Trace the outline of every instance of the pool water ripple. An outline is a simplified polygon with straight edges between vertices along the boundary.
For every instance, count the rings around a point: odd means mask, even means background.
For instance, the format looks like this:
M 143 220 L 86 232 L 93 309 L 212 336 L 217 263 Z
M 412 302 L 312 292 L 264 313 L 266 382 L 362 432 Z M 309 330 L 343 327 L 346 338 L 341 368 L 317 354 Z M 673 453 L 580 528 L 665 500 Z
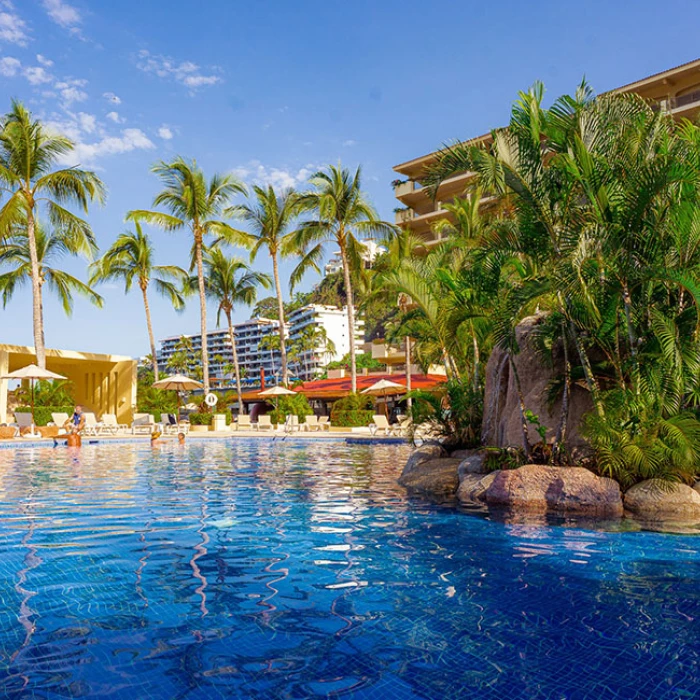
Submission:
M 158 448 L 130 444 L 87 446 L 80 450 L 33 448 L 0 451 L 0 697 L 215 698 L 300 698 L 315 697 L 380 698 L 672 698 L 695 697 L 700 683 L 700 538 L 642 532 L 619 532 L 501 522 L 462 513 L 456 507 L 409 499 L 395 481 L 408 451 L 403 446 L 235 440 Z

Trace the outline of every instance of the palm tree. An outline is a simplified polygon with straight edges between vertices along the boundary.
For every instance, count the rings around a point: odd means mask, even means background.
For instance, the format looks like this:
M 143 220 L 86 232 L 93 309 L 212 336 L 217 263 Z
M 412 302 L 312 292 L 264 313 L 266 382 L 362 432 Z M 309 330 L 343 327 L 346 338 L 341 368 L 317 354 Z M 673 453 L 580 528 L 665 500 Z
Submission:
M 154 248 L 148 235 L 144 233 L 140 224 L 135 222 L 135 231 L 127 231 L 119 235 L 112 245 L 101 258 L 91 265 L 90 284 L 94 284 L 114 280 L 123 280 L 126 293 L 130 291 L 134 283 L 138 285 L 143 299 L 155 381 L 159 380 L 159 370 L 148 295 L 148 291 L 151 281 L 155 284 L 156 290 L 170 302 L 177 311 L 184 309 L 183 296 L 178 287 L 187 277 L 185 270 L 176 266 L 154 265 Z
M 280 342 L 279 346 L 282 368 L 282 384 L 288 384 L 288 365 L 287 360 L 284 305 L 279 272 L 279 257 L 297 253 L 289 249 L 285 245 L 291 235 L 288 231 L 295 214 L 295 204 L 298 196 L 291 188 L 277 194 L 271 185 L 266 188 L 255 186 L 253 189 L 256 200 L 254 205 L 247 204 L 235 208 L 232 212 L 241 217 L 252 229 L 251 233 L 238 232 L 239 238 L 251 249 L 250 258 L 253 262 L 261 249 L 265 248 L 272 260 L 273 274 L 277 304 Z
M 350 347 L 352 392 L 357 392 L 357 374 L 355 344 L 355 314 L 351 271 L 360 266 L 361 244 L 356 235 L 391 237 L 397 230 L 392 224 L 381 220 L 361 190 L 361 168 L 357 169 L 354 175 L 339 166 L 329 166 L 326 171 L 319 171 L 310 178 L 310 183 L 315 189 L 299 196 L 297 206 L 300 212 L 314 213 L 316 218 L 301 223 L 297 232 L 291 236 L 286 251 L 302 251 L 304 258 L 293 275 L 291 281 L 296 282 L 308 266 L 314 266 L 321 257 L 325 243 L 332 242 L 339 246 L 342 263 L 347 301 L 348 330 Z
M 25 230 L 27 240 L 23 242 L 28 258 L 28 270 L 31 279 L 33 300 L 33 332 L 37 364 L 45 369 L 46 358 L 43 316 L 41 264 L 36 222 L 39 209 L 43 210 L 61 242 L 57 247 L 66 246 L 66 252 L 78 251 L 90 254 L 97 250 L 92 230 L 87 222 L 66 209 L 64 205 L 76 204 L 86 213 L 90 201 L 104 202 L 105 188 L 95 173 L 74 167 L 53 170 L 57 159 L 71 153 L 74 143 L 66 137 L 48 132 L 21 103 L 13 101 L 11 110 L 0 122 L 0 191 L 10 195 L 0 211 L 0 238 L 16 237 L 12 227 L 20 224 Z
M 132 210 L 127 215 L 127 220 L 142 220 L 168 231 L 189 229 L 192 234 L 194 261 L 197 272 L 201 322 L 201 352 L 203 381 L 205 393 L 209 391 L 209 381 L 207 341 L 206 294 L 204 274 L 203 251 L 206 235 L 212 235 L 235 243 L 240 234 L 223 221 L 232 198 L 237 194 L 246 194 L 245 186 L 232 175 L 214 175 L 208 182 L 204 173 L 194 160 L 190 162 L 178 156 L 172 163 L 160 161 L 152 167 L 152 172 L 158 176 L 165 187 L 154 199 L 153 207 L 165 207 L 168 213 L 145 210 Z
M 232 350 L 239 409 L 240 414 L 244 412 L 241 383 L 241 375 L 232 316 L 235 305 L 241 303 L 249 306 L 255 303 L 257 295 L 257 287 L 261 286 L 267 289 L 272 285 L 268 275 L 254 271 L 239 258 L 226 256 L 219 248 L 209 248 L 204 252 L 204 266 L 206 273 L 205 289 L 208 297 L 217 302 L 217 327 L 222 313 L 227 321 Z M 192 287 L 195 280 L 191 279 L 190 283 Z
M 38 287 L 40 296 L 45 285 L 57 295 L 67 315 L 71 315 L 74 303 L 73 294 L 79 294 L 100 308 L 104 300 L 89 285 L 53 265 L 63 256 L 88 256 L 92 251 L 90 239 L 62 230 L 54 232 L 46 232 L 39 222 L 35 220 L 33 232 L 37 259 Z M 0 248 L 0 267 L 12 267 L 0 275 L 0 291 L 2 295 L 3 307 L 7 306 L 18 287 L 29 281 L 33 282 L 33 267 L 27 226 L 17 223 Z

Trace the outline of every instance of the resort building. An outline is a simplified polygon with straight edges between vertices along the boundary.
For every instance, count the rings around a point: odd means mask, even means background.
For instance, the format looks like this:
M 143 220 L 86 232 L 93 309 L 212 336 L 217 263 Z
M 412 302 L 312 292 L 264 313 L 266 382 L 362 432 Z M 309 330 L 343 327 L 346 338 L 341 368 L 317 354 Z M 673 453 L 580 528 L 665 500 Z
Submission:
M 290 367 L 295 375 L 304 381 L 312 380 L 322 374 L 326 365 L 330 362 L 339 360 L 350 351 L 351 340 L 348 331 L 347 308 L 312 304 L 293 311 L 289 316 L 289 345 L 296 344 L 302 346 L 296 360 L 290 360 Z M 357 352 L 361 352 L 364 338 L 364 321 L 356 318 L 353 341 Z M 314 343 L 313 347 L 303 347 L 305 336 L 308 341 Z
M 119 423 L 131 423 L 136 406 L 137 374 L 137 361 L 131 357 L 51 349 L 46 349 L 46 369 L 66 377 L 71 385 L 70 389 L 76 403 L 83 405 L 86 411 L 94 412 L 98 416 L 108 413 L 115 414 Z M 37 361 L 34 347 L 0 344 L 0 377 Z M 0 379 L 0 424 L 13 420 L 8 410 L 8 380 Z
M 394 181 L 394 194 L 401 204 L 396 210 L 396 224 L 410 228 L 417 236 L 424 239 L 428 246 L 437 244 L 444 235 L 436 224 L 455 221 L 453 215 L 445 205 L 449 205 L 457 197 L 463 195 L 474 175 L 468 171 L 443 181 L 434 198 L 430 197 L 423 188 L 422 182 L 429 168 L 437 162 L 440 151 L 431 153 L 409 160 L 394 167 L 395 171 L 405 177 Z M 676 119 L 694 119 L 700 112 L 700 58 L 615 89 L 609 93 L 636 93 L 651 103 L 653 108 L 669 112 Z M 492 139 L 489 133 L 470 140 L 464 143 L 486 144 Z M 486 208 L 497 205 L 494 197 L 482 199 L 482 206 Z
M 360 242 L 362 249 L 361 256 L 365 269 L 370 269 L 378 256 L 386 251 L 386 248 L 378 244 L 373 239 L 366 239 Z M 324 272 L 325 276 L 342 272 L 342 261 L 340 251 L 335 251 L 330 258 L 324 268 Z
M 261 318 L 255 318 L 234 325 L 236 346 L 243 384 L 259 384 L 262 372 L 266 382 L 277 382 L 281 367 L 281 358 L 279 350 L 264 347 L 263 338 L 278 335 L 279 321 Z M 207 333 L 207 345 L 209 357 L 210 380 L 215 384 L 225 385 L 230 383 L 232 376 L 233 354 L 228 329 L 218 329 Z M 158 362 L 165 368 L 181 347 L 183 338 L 189 342 L 188 353 L 194 363 L 201 364 L 201 334 L 171 336 L 161 340 L 158 355 Z
M 292 378 L 306 380 L 316 378 L 329 362 L 342 358 L 350 349 L 347 328 L 346 310 L 331 306 L 309 305 L 293 311 L 285 327 L 290 374 Z M 259 385 L 262 372 L 266 383 L 277 383 L 281 378 L 281 356 L 279 350 L 265 346 L 264 338 L 278 335 L 279 321 L 262 318 L 254 318 L 234 325 L 234 332 L 243 385 Z M 209 331 L 207 338 L 210 372 L 210 380 L 213 385 L 227 386 L 233 383 L 233 356 L 228 328 Z M 201 334 L 169 337 L 161 340 L 158 355 L 159 363 L 164 369 L 183 346 L 183 338 L 187 341 L 189 356 L 193 364 L 201 364 Z M 365 322 L 356 319 L 354 340 L 357 351 L 361 351 Z M 295 356 L 289 352 L 294 343 L 299 343 L 304 336 L 307 342 L 314 337 L 316 342 L 313 347 L 304 348 Z M 316 333 L 304 332 L 312 327 Z

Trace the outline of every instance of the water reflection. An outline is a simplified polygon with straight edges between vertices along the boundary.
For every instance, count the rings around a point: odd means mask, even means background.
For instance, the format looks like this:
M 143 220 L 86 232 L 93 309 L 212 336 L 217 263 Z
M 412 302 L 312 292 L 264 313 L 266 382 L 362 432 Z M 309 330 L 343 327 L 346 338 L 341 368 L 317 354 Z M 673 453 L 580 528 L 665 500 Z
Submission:
M 78 455 L 61 450 L 0 451 L 0 696 L 214 697 L 306 697 L 344 694 L 350 697 L 505 697 L 573 697 L 584 687 L 589 697 L 676 697 L 695 692 L 699 662 L 695 628 L 700 612 L 700 555 L 695 538 L 588 530 L 566 525 L 555 528 L 510 514 L 488 512 L 469 518 L 453 507 L 409 498 L 395 480 L 406 455 L 403 447 L 237 440 L 159 449 L 129 445 L 82 448 Z

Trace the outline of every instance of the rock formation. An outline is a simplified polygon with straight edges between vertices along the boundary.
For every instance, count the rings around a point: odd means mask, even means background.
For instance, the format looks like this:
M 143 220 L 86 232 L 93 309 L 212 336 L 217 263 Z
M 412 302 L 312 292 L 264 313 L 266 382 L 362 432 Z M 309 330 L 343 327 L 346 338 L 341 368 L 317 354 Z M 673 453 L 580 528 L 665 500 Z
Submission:
M 534 333 L 545 316 L 540 315 L 526 318 L 516 327 L 516 338 L 520 351 L 513 358 L 520 381 L 526 408 L 538 416 L 541 423 L 548 428 L 547 439 L 551 440 L 556 435 L 561 413 L 561 399 L 556 400 L 550 411 L 547 394 L 550 381 L 564 372 L 563 352 L 560 347 L 555 353 L 552 366 L 548 365 L 537 352 L 534 341 Z M 505 447 L 510 446 L 521 447 L 523 443 L 519 399 L 508 353 L 497 348 L 491 353 L 486 369 L 482 441 L 485 446 Z M 587 390 L 573 384 L 570 398 L 566 437 L 566 445 L 573 450 L 585 448 L 585 442 L 579 432 L 582 416 L 593 407 Z M 530 442 L 535 443 L 539 438 L 532 427 L 530 433 Z
M 624 495 L 624 509 L 637 518 L 653 521 L 663 520 L 693 522 L 700 521 L 700 493 L 688 485 L 669 482 L 661 482 L 654 480 L 648 480 L 632 486 Z

